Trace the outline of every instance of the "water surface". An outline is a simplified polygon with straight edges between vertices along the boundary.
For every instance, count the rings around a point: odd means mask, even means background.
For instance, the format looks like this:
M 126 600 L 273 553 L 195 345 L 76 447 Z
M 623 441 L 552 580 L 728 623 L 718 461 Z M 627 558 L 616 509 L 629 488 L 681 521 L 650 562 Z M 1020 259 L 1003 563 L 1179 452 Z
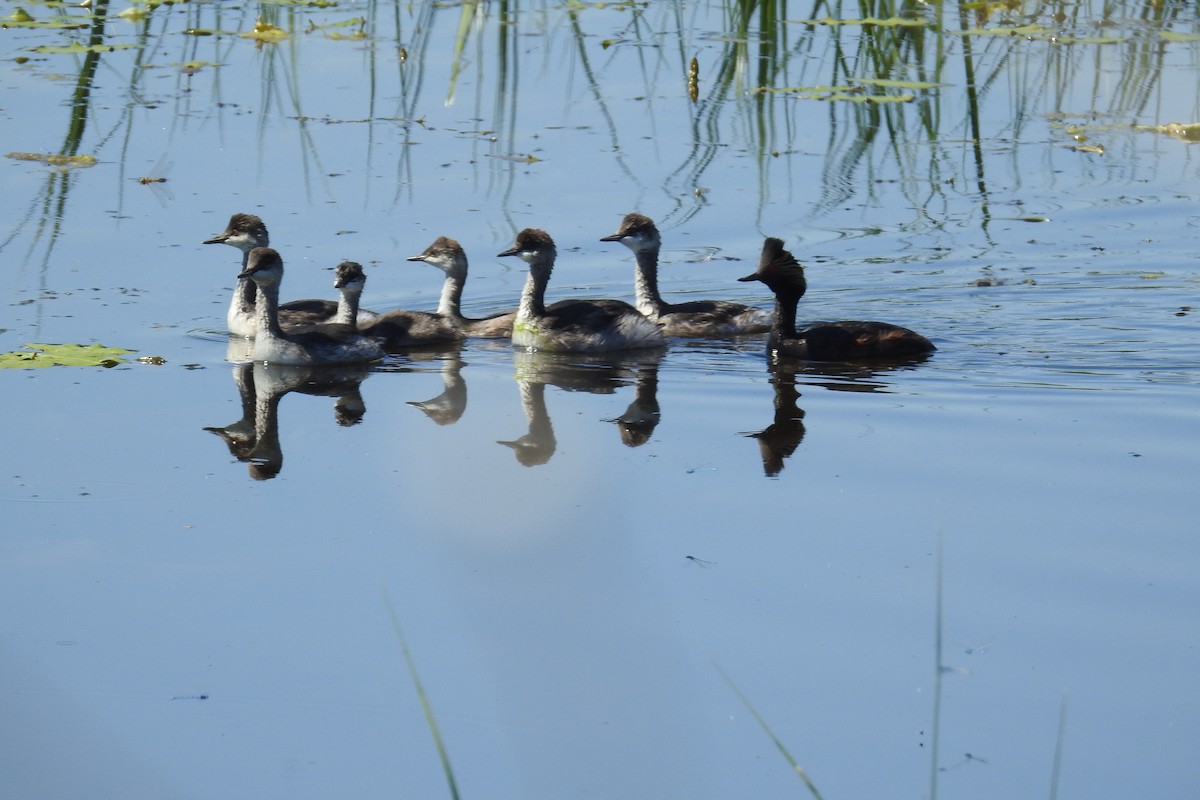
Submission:
M 1124 4 L 1107 20 L 1093 2 L 980 19 L 951 8 L 924 28 L 801 25 L 799 8 L 774 16 L 753 4 L 521 8 L 348 2 L 329 9 L 217 4 L 160 5 L 142 22 L 107 21 L 103 42 L 136 45 L 100 55 L 86 106 L 70 105 L 85 56 L 31 51 L 90 35 L 50 28 L 5 29 L 2 112 L 10 151 L 93 154 L 97 165 L 63 173 L 36 162 L 8 160 L 0 270 L 7 290 L 0 352 L 31 342 L 99 342 L 165 358 L 166 364 L 2 371 L 7 427 L 3 475 L 2 772 L 23 798 L 102 793 L 127 797 L 451 796 L 435 739 L 440 738 L 462 797 L 775 797 L 807 791 L 738 694 L 739 690 L 826 797 L 1196 796 L 1198 624 L 1195 466 L 1197 146 L 1150 127 L 1197 121 L 1198 19 L 1185 4 Z M 809 268 L 802 318 L 886 319 L 927 333 L 940 349 L 926 362 L 891 368 L 769 364 L 762 339 L 675 342 L 661 358 L 555 359 L 473 340 L 458 350 L 395 356 L 371 372 L 317 377 L 229 364 L 222 322 L 239 254 L 202 244 L 237 210 L 263 215 L 287 264 L 286 297 L 326 296 L 339 259 L 366 263 L 372 306 L 433 307 L 439 273 L 404 261 L 442 233 L 462 240 L 472 260 L 468 314 L 512 306 L 524 274 L 494 255 L 525 225 L 548 229 L 561 251 L 549 296 L 631 296 L 631 260 L 624 248 L 599 242 L 634 208 L 655 218 L 664 232 L 663 293 L 768 303 L 760 284 L 743 284 L 765 235 L 780 235 Z M 241 38 L 259 15 L 292 34 L 276 45 Z M 914 96 L 905 103 L 827 99 L 842 84 L 854 95 Z M 687 94 L 691 57 L 700 69 L 695 102 Z M 79 12 L 26 6 L 38 20 Z M 165 185 L 138 183 L 171 162 Z

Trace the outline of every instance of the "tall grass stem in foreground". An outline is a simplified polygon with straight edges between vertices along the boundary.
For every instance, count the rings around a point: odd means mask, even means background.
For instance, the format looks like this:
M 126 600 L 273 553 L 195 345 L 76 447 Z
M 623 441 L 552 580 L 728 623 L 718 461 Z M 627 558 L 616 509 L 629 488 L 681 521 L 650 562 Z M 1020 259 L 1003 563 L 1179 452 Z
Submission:
M 825 800 L 805 770 L 792 755 L 783 743 L 773 732 L 765 720 L 727 674 L 717 665 L 718 671 L 739 699 L 767 734 L 784 757 L 817 800 Z
M 427 695 L 421 682 L 409 647 L 393 605 L 385 592 L 385 600 L 392 625 L 407 665 L 430 732 L 435 744 L 447 782 L 451 797 L 455 800 L 459 800 L 460 796 L 453 770 L 444 741 Z

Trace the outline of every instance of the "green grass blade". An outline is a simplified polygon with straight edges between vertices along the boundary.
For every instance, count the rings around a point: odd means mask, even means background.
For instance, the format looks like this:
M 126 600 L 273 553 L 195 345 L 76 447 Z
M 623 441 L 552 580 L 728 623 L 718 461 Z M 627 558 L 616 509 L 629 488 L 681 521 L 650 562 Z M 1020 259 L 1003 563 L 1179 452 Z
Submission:
M 764 719 L 728 675 L 718 665 L 717 669 L 741 702 L 752 715 L 807 787 L 816 800 L 823 800 L 823 797 L 805 770 L 792 755 L 783 743 L 774 733 Z
M 437 750 L 447 782 L 451 798 L 459 800 L 460 796 L 453 770 L 444 741 L 427 695 L 421 682 L 410 650 L 402 631 L 401 624 L 390 599 L 386 599 L 387 606 L 391 622 L 408 668 L 429 729 Z

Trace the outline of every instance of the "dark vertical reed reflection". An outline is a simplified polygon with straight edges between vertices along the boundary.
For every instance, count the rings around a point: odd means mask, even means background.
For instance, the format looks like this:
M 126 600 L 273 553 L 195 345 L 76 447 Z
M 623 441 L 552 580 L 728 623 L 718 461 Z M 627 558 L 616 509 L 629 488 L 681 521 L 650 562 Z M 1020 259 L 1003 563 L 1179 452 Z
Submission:
M 436 8 L 434 0 L 427 0 L 416 8 L 409 38 L 405 36 L 404 19 L 410 15 L 411 3 L 394 0 L 393 11 L 394 44 L 398 47 L 397 68 L 397 82 L 399 87 L 396 116 L 405 121 L 406 139 L 410 139 L 413 125 L 420 123 L 415 117 L 425 76 L 425 64 Z M 413 185 L 412 148 L 407 146 L 400 149 L 396 169 L 396 191 L 393 199 L 396 203 L 404 192 L 411 193 Z
M 16 238 L 36 216 L 37 223 L 24 259 L 28 261 L 44 237 L 47 244 L 40 263 L 41 271 L 44 277 L 52 253 L 62 231 L 69 192 L 79 173 L 68 167 L 50 169 L 43 190 L 35 196 L 25 216 L 14 227 L 12 232 L 0 245 L 1 252 Z M 100 63 L 108 5 L 107 0 L 96 0 L 92 9 L 92 20 L 87 39 L 87 48 L 72 93 L 67 131 L 58 155 L 73 157 L 78 155 L 88 123 L 91 109 L 91 98 L 96 72 Z
M 969 127 L 969 138 L 975 166 L 975 181 L 981 212 L 981 227 L 986 234 L 991 218 L 982 147 L 982 137 L 979 116 L 979 96 L 976 82 L 974 54 L 971 36 L 963 34 L 962 39 L 963 53 L 964 85 Z M 965 32 L 969 28 L 967 20 L 968 10 L 962 0 L 958 1 L 958 13 L 961 30 Z

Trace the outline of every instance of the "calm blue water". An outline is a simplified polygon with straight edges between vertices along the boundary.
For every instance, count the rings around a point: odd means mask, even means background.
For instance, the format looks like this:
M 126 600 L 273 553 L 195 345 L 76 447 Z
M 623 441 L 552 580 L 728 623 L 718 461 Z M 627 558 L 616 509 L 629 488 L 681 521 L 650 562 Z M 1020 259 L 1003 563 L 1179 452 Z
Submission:
M 461 8 L 351 3 L 320 11 L 190 4 L 158 7 L 146 27 L 111 20 L 108 41 L 148 45 L 103 55 L 80 148 L 99 163 L 71 173 L 65 194 L 46 165 L 7 160 L 0 271 L 6 290 L 0 352 L 31 342 L 100 342 L 163 357 L 167 364 L 0 372 L 5 417 L 0 588 L 0 768 L 13 796 L 234 797 L 451 796 L 405 651 L 407 646 L 463 797 L 773 797 L 807 792 L 725 675 L 828 797 L 996 797 L 1050 794 L 1057 748 L 1059 796 L 1189 798 L 1200 788 L 1191 760 L 1199 743 L 1196 454 L 1197 412 L 1197 146 L 1131 126 L 1198 121 L 1196 41 L 1158 43 L 1158 30 L 1200 34 L 1193 9 L 1158 27 L 1119 17 L 1107 30 L 1084 3 L 1074 35 L 1112 30 L 1111 45 L 970 36 L 982 92 L 979 157 L 968 141 L 962 37 L 948 35 L 938 83 L 912 103 L 872 107 L 744 92 L 765 68 L 775 88 L 834 84 L 833 36 L 840 36 L 857 76 L 875 69 L 856 49 L 862 29 L 785 26 L 784 59 L 737 51 L 717 5 L 522 10 L 504 27 L 489 5 L 474 22 L 451 105 L 446 104 Z M 203 244 L 236 210 L 262 214 L 288 265 L 286 297 L 330 296 L 331 266 L 346 257 L 368 265 L 372 306 L 433 307 L 439 273 L 404 261 L 442 233 L 460 239 L 471 257 L 468 313 L 511 306 L 524 274 L 494 255 L 525 225 L 547 228 L 561 250 L 550 297 L 632 295 L 629 252 L 599 241 L 633 208 L 653 216 L 665 233 L 663 292 L 768 303 L 759 284 L 743 284 L 765 235 L 781 235 L 809 270 L 802 316 L 884 319 L 926 332 L 940 348 L 926 363 L 889 371 L 770 367 L 761 341 L 676 341 L 660 361 L 529 358 L 474 340 L 457 352 L 404 356 L 333 386 L 304 387 L 293 372 L 232 367 L 221 330 L 239 254 Z M 73 36 L 56 30 L 5 29 L 0 104 L 8 151 L 58 152 L 81 57 L 29 51 Z M 296 35 L 264 49 L 234 35 L 187 37 L 184 28 L 248 31 L 262 12 Z M 365 17 L 368 40 L 332 40 L 304 27 Z M 256 420 L 242 399 L 250 380 L 276 413 L 259 415 L 258 450 L 239 449 Z M 693 54 L 701 66 L 699 104 L 687 100 L 686 68 Z M 138 184 L 164 156 L 173 164 L 162 187 Z M 1073 123 L 1105 154 L 1072 151 Z M 933 38 L 905 62 L 937 67 Z M 207 61 L 189 78 L 178 64 Z

